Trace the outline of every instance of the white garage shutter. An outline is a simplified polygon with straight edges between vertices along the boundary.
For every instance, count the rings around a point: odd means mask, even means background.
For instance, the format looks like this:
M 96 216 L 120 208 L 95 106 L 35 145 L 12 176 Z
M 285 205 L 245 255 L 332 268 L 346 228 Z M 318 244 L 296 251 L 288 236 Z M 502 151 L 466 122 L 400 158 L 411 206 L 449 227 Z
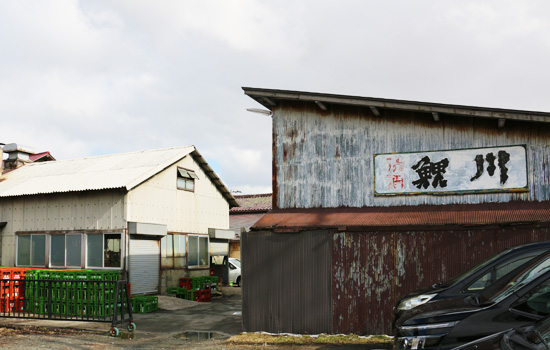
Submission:
M 131 285 L 131 294 L 155 293 L 159 292 L 160 257 L 160 248 L 158 239 L 150 239 L 136 238 L 133 235 L 130 240 L 129 263 L 129 278 Z

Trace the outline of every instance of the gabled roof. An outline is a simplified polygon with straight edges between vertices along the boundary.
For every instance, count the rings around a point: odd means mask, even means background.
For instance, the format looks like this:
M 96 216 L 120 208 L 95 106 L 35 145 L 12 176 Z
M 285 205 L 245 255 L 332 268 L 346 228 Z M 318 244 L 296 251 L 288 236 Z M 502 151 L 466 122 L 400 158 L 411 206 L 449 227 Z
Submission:
M 51 154 L 49 151 L 45 151 L 47 152 L 43 152 L 29 155 L 29 159 L 33 162 L 51 161 L 55 161 L 56 160 Z
M 366 97 L 309 92 L 253 88 L 249 87 L 243 87 L 244 93 L 270 110 L 275 110 L 285 101 L 299 101 L 308 102 L 313 105 L 317 105 L 321 110 L 326 110 L 332 105 L 344 105 L 362 107 L 369 109 L 376 115 L 382 115 L 385 109 L 394 110 L 399 110 L 467 117 L 471 117 L 518 120 L 527 121 L 534 121 L 546 123 L 550 123 L 550 113 L 542 112 L 480 107 L 424 102 L 401 100 Z
M 264 213 L 272 209 L 272 194 L 271 193 L 267 194 L 241 195 L 236 195 L 234 196 L 238 203 L 239 203 L 239 207 L 232 208 L 230 211 L 230 214 L 253 213 Z
M 239 205 L 231 194 L 197 151 L 194 146 L 177 147 L 143 151 L 49 162 L 30 163 L 10 172 L 3 174 L 0 180 L 0 197 L 5 197 L 95 190 L 114 189 L 131 190 L 150 178 L 189 155 L 194 158 L 230 205 L 230 207 Z

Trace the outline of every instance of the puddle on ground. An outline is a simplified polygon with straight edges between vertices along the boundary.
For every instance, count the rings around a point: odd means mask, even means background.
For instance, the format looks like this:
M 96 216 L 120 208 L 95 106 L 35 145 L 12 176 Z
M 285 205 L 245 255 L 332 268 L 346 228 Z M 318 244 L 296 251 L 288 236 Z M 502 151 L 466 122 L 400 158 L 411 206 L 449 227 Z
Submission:
M 122 333 L 122 332 L 118 334 L 118 338 L 123 339 L 135 339 L 135 333 Z
M 191 342 L 199 342 L 208 340 L 213 339 L 225 339 L 229 338 L 228 336 L 221 333 L 215 332 L 202 332 L 192 331 L 188 331 L 183 333 L 172 336 L 175 338 Z

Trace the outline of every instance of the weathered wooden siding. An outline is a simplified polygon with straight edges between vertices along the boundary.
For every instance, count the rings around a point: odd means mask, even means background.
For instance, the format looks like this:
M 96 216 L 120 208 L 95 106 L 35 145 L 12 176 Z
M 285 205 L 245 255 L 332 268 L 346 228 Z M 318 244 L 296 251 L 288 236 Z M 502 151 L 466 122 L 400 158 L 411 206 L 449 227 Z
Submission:
M 244 232 L 241 238 L 242 247 L 243 305 L 243 325 L 245 331 L 288 332 L 306 334 L 332 333 L 331 288 L 331 234 L 327 231 L 304 232 L 297 234 L 283 234 L 261 231 L 259 232 Z
M 531 122 L 507 121 L 504 128 L 498 128 L 496 120 L 479 119 L 441 115 L 441 121 L 434 123 L 431 114 L 387 110 L 383 116 L 377 117 L 365 108 L 341 107 L 324 112 L 312 104 L 300 103 L 287 103 L 274 111 L 273 121 L 274 177 L 274 204 L 281 208 L 319 208 L 443 204 L 452 204 L 521 201 L 541 201 L 550 200 L 550 186 L 547 181 L 550 176 L 550 127 Z M 527 144 L 530 192 L 432 196 L 427 195 L 417 196 L 375 197 L 373 187 L 373 154 L 381 153 L 408 152 Z
M 124 217 L 124 192 L 114 190 L 112 191 L 99 191 L 80 193 L 66 193 L 4 198 L 0 199 L 0 221 L 8 222 L 2 231 L 1 239 L 2 247 L 2 265 L 15 266 L 15 233 L 20 231 L 33 232 L 88 230 L 123 230 L 127 227 Z
M 522 228 L 502 228 L 447 231 L 362 232 L 337 233 L 333 235 L 332 296 L 333 322 L 333 333 L 390 334 L 394 306 L 397 299 L 410 292 L 437 282 L 448 280 L 488 257 L 508 247 L 524 243 L 550 239 L 550 227 L 526 227 Z

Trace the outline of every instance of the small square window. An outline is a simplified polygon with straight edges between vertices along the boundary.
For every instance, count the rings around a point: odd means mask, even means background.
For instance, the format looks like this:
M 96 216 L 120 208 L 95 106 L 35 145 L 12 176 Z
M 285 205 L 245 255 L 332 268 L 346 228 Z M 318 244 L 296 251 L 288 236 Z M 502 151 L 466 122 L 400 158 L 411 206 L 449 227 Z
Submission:
M 194 192 L 195 188 L 195 179 L 198 179 L 198 177 L 194 171 L 186 169 L 180 168 L 178 168 L 177 181 L 177 188 L 180 189 L 188 191 Z

